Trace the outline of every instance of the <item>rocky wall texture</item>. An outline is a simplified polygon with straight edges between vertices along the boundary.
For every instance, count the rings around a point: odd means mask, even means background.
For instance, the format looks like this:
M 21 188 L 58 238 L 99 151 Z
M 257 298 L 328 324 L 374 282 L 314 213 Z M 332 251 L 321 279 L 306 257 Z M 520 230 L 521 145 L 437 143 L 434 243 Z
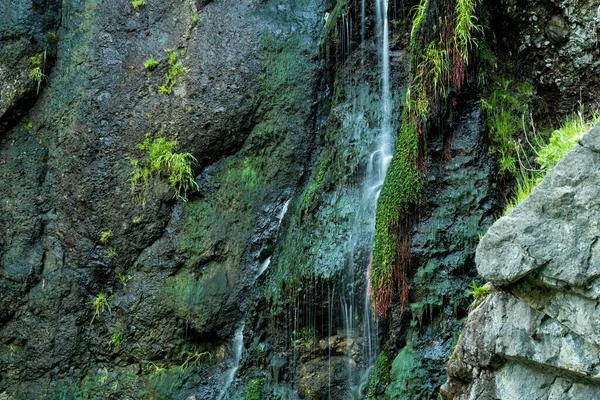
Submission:
M 490 22 L 495 31 L 501 49 L 510 53 L 509 58 L 500 62 L 514 64 L 516 76 L 520 79 L 525 78 L 536 84 L 543 94 L 547 101 L 545 105 L 551 113 L 566 113 L 578 108 L 575 102 L 580 99 L 585 103 L 595 103 L 600 86 L 596 77 L 600 68 L 599 43 L 600 23 L 600 3 L 596 0 L 563 0 L 549 1 L 527 0 L 501 0 L 495 9 Z
M 598 322 L 600 254 L 599 237 L 600 206 L 598 189 L 600 185 L 600 126 L 596 125 L 581 141 L 545 178 L 525 201 L 491 227 L 478 246 L 476 260 L 479 274 L 491 283 L 490 295 L 474 304 L 453 355 L 447 364 L 448 380 L 442 389 L 442 395 L 448 399 L 599 399 L 600 341 L 598 335 Z
M 213 399 L 222 389 L 234 350 L 228 346 L 243 314 L 245 293 L 254 281 L 260 253 L 277 234 L 277 213 L 302 182 L 314 147 L 322 97 L 318 42 L 323 26 L 320 1 L 148 1 L 136 8 L 128 1 L 50 1 L 20 0 L 0 4 L 0 230 L 0 398 L 184 398 L 190 395 Z M 175 151 L 190 153 L 196 158 L 199 190 L 188 193 L 188 202 L 175 199 L 164 176 L 152 180 L 145 208 L 137 202 L 129 181 L 132 168 L 128 159 L 144 156 L 136 146 L 146 135 L 179 141 Z M 31 79 L 29 56 L 45 51 L 54 66 L 46 68 L 40 91 Z M 168 95 L 158 92 L 170 69 L 169 56 L 177 51 L 177 62 L 185 69 Z M 95 316 L 93 300 L 104 293 L 108 304 Z M 144 61 L 153 57 L 161 63 L 150 72 L 144 66 Z M 98 240 L 105 231 L 113 232 L 107 244 Z M 15 84 L 26 89 L 14 92 Z

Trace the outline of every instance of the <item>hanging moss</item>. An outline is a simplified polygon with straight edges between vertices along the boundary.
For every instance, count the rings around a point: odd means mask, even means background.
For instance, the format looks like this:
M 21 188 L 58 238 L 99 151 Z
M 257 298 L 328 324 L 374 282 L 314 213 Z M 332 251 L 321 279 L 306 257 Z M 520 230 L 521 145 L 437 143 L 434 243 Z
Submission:
M 399 236 L 408 229 L 410 214 L 410 208 L 418 202 L 422 186 L 422 178 L 418 167 L 419 157 L 419 134 L 415 125 L 407 122 L 408 108 L 405 107 L 403 123 L 396 144 L 396 151 L 391 163 L 378 201 L 375 236 L 371 274 L 371 298 L 378 315 L 385 315 L 395 292 L 394 288 L 395 282 L 404 281 L 403 285 L 407 285 L 406 278 L 407 251 L 409 246 L 406 242 L 399 246 L 399 240 L 406 240 L 406 234 L 403 239 Z M 398 257 L 398 250 L 404 253 Z
M 415 8 L 410 45 L 410 84 L 407 91 L 403 112 L 402 124 L 398 136 L 395 153 L 391 163 L 378 201 L 375 238 L 370 276 L 372 304 L 378 315 L 385 316 L 394 297 L 399 293 L 403 306 L 408 299 L 408 272 L 410 256 L 410 241 L 409 232 L 414 212 L 418 207 L 423 186 L 423 179 L 425 146 L 424 133 L 428 128 L 427 124 L 433 102 L 445 102 L 451 85 L 458 90 L 464 79 L 464 71 L 469 59 L 469 53 L 477 43 L 475 34 L 482 29 L 476 24 L 475 10 L 476 0 L 457 0 L 455 7 L 443 7 L 443 3 L 431 8 L 428 0 L 422 0 Z M 455 15 L 446 15 L 449 9 Z

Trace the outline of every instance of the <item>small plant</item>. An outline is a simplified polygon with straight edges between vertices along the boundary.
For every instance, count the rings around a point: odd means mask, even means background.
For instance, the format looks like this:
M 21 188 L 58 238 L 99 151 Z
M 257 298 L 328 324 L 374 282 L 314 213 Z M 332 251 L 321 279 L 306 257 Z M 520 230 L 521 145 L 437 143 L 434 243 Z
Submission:
M 187 190 L 199 187 L 195 181 L 192 166 L 197 160 L 189 153 L 174 153 L 174 148 L 178 145 L 176 140 L 170 141 L 160 137 L 152 139 L 148 133 L 143 143 L 137 145 L 138 149 L 146 152 L 146 158 L 141 160 L 131 159 L 131 163 L 133 170 L 130 178 L 130 182 L 133 189 L 140 187 L 142 189 L 141 202 L 144 205 L 150 179 L 153 177 L 165 176 L 168 180 L 171 187 L 175 193 L 175 196 L 185 200 L 184 194 Z
M 199 20 L 199 16 L 198 13 L 194 13 L 192 17 L 192 22 L 194 25 L 198 24 Z
M 117 350 L 120 348 L 122 341 L 122 336 L 120 333 L 116 332 L 114 333 L 113 333 L 110 339 L 110 343 L 115 350 Z
M 102 245 L 107 245 L 112 238 L 113 237 L 113 233 L 112 230 L 108 230 L 102 232 L 99 239 L 99 243 Z
M 142 218 L 141 216 L 137 216 L 133 218 L 132 223 L 138 225 L 136 224 L 140 224 L 142 222 Z
M 94 314 L 90 323 L 91 326 L 96 317 L 99 317 L 101 313 L 107 310 L 111 313 L 109 302 L 109 297 L 103 291 L 95 296 L 91 303 L 94 309 Z
M 31 131 L 32 130 L 34 126 L 32 121 L 28 120 L 25 120 L 24 122 L 23 129 L 27 131 Z
M 262 378 L 258 378 L 260 379 L 255 379 L 249 382 L 246 388 L 244 395 L 244 400 L 261 400 L 261 395 L 265 380 Z
M 123 287 L 126 287 L 127 283 L 133 278 L 131 275 L 127 275 L 127 274 L 122 273 L 120 274 L 119 275 L 119 279 L 120 281 L 123 285 Z
M 19 347 L 17 344 L 13 343 L 12 343 L 8 346 L 10 355 L 13 356 L 17 351 Z
M 159 92 L 163 94 L 167 95 L 171 93 L 173 88 L 177 82 L 178 77 L 186 72 L 184 67 L 179 63 L 178 59 L 179 55 L 177 51 L 170 49 L 166 49 L 165 51 L 169 56 L 169 69 L 165 76 L 165 80 L 164 84 L 159 87 Z
M 470 295 L 476 300 L 482 299 L 488 296 L 490 288 L 489 286 L 480 286 L 474 281 L 469 285 L 468 294 Z
M 132 0 L 131 3 L 134 9 L 138 9 L 140 7 L 145 5 L 146 4 L 146 0 Z
M 160 374 L 166 371 L 166 368 L 161 364 L 156 364 L 151 362 L 144 368 L 148 374 Z
M 45 62 L 45 52 L 42 52 L 28 58 L 28 62 L 32 68 L 30 72 L 30 76 L 33 81 L 37 84 L 37 92 L 39 93 L 40 88 L 42 82 L 45 77 L 43 73 L 43 69 Z
M 156 59 L 152 58 L 149 58 L 151 59 L 148 59 L 144 62 L 144 66 L 146 70 L 151 71 L 155 69 L 160 63 L 160 61 Z
M 453 345 L 452 348 L 452 352 L 450 356 L 449 355 L 449 360 L 453 360 L 458 358 L 458 356 L 456 354 L 456 350 L 460 341 L 462 338 L 462 333 L 460 333 L 456 341 Z
M 51 46 L 55 46 L 57 43 L 57 35 L 55 31 L 51 31 L 53 32 L 48 33 L 46 37 L 46 42 Z
M 202 359 L 206 357 L 212 358 L 211 354 L 208 352 L 202 352 L 196 351 L 192 352 L 186 351 L 182 354 L 187 357 L 186 358 L 182 365 L 180 367 L 182 371 L 184 371 L 190 366 L 197 366 Z
M 105 249 L 104 254 L 105 257 L 110 259 L 115 258 L 118 254 L 118 252 L 116 246 L 112 246 L 110 247 Z

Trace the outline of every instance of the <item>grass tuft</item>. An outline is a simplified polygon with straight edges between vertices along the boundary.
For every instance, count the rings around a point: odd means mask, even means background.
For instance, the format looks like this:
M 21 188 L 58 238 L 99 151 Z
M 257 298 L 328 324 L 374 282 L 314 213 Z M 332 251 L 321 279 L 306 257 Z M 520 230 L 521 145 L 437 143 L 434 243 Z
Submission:
M 177 145 L 177 140 L 169 141 L 162 137 L 152 139 L 147 133 L 144 142 L 137 145 L 138 149 L 145 152 L 145 157 L 140 160 L 136 159 L 131 159 L 130 161 L 133 168 L 130 178 L 132 189 L 141 189 L 141 195 L 140 202 L 145 205 L 150 179 L 154 177 L 166 177 L 176 197 L 185 200 L 185 192 L 198 187 L 195 181 L 192 165 L 198 161 L 189 153 L 175 153 L 174 150 Z

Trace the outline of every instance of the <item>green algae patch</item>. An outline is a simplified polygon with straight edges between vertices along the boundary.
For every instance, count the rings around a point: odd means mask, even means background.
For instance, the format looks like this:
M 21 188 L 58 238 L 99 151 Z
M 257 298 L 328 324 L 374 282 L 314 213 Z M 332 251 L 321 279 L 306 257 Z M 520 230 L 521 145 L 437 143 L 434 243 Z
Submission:
M 427 373 L 420 360 L 418 351 L 414 348 L 412 343 L 408 342 L 401 352 L 397 355 L 392 364 L 390 375 L 390 383 L 387 388 L 385 394 L 386 400 L 404 400 L 422 398 L 427 398 L 422 396 L 426 392 L 422 386 L 424 382 L 427 382 Z

